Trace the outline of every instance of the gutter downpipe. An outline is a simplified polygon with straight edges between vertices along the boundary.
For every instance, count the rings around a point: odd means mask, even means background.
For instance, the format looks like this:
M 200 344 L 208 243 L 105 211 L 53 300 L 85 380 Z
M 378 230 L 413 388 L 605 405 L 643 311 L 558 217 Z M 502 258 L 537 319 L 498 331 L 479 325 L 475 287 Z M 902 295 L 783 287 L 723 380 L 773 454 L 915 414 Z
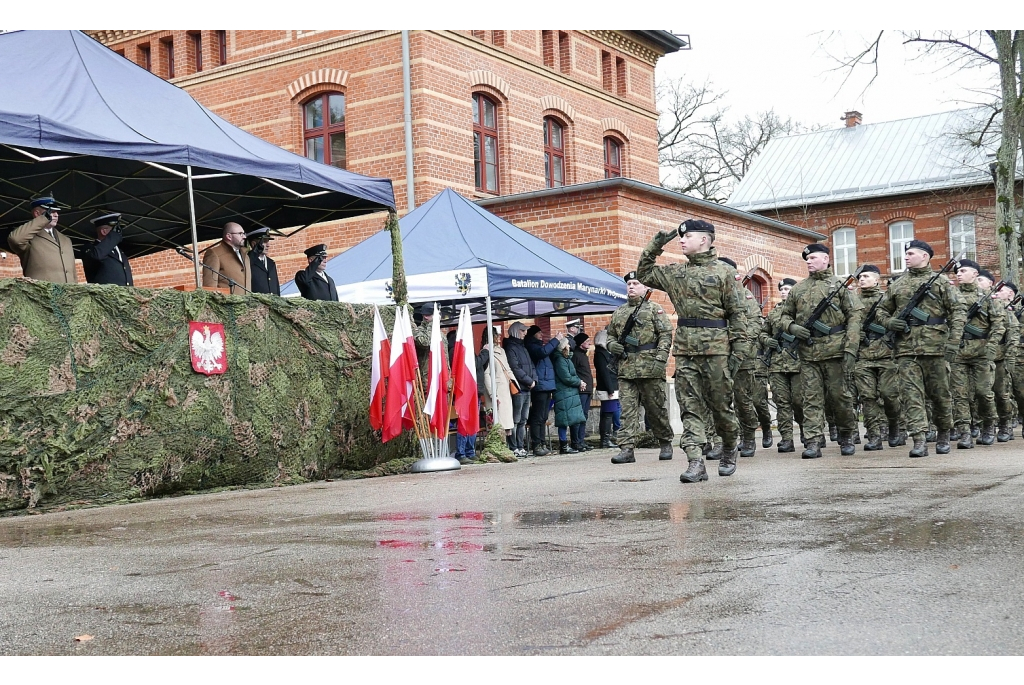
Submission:
M 402 50 L 403 94 L 403 109 L 405 146 L 407 209 L 407 214 L 416 208 L 414 184 L 413 149 L 413 141 L 411 107 L 411 87 L 409 30 L 401 30 Z

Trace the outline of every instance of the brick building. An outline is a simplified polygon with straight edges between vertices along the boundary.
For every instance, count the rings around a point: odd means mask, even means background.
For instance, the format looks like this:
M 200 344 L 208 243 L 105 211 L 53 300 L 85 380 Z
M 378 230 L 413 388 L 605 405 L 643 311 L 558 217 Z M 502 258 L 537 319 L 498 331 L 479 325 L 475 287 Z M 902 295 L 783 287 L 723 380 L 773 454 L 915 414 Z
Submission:
M 634 268 L 641 248 L 654 232 L 693 215 L 721 225 L 720 242 L 737 261 L 759 268 L 754 286 L 771 295 L 777 278 L 805 273 L 795 253 L 820 234 L 752 214 L 697 201 L 659 188 L 654 67 L 661 56 L 687 46 L 684 40 L 662 31 L 408 31 L 409 121 L 412 164 L 407 166 L 403 36 L 399 31 L 282 31 L 91 31 L 87 33 L 131 61 L 180 86 L 217 115 L 281 147 L 359 173 L 393 179 L 400 214 L 448 186 L 555 245 L 617 273 Z M 270 245 L 284 280 L 305 264 L 303 248 L 323 241 L 332 257 L 382 228 L 383 214 L 313 227 Z M 138 286 L 167 286 L 190 281 L 192 266 L 172 252 L 132 260 Z

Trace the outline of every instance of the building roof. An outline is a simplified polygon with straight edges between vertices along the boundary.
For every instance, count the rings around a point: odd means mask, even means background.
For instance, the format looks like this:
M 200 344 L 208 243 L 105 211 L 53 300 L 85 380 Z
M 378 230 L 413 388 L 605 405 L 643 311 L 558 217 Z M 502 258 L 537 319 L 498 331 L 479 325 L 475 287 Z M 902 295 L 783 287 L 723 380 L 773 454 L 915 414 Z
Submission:
M 647 39 L 664 50 L 666 54 L 673 53 L 680 50 L 685 50 L 689 49 L 689 36 L 684 36 L 673 33 L 669 31 L 659 30 L 642 30 L 630 32 Z
M 727 204 L 737 209 L 752 211 L 819 204 L 992 183 L 989 165 L 993 158 L 987 148 L 971 146 L 964 139 L 963 132 L 977 130 L 991 112 L 986 108 L 973 108 L 873 124 L 859 125 L 778 138 L 770 142 L 735 189 Z

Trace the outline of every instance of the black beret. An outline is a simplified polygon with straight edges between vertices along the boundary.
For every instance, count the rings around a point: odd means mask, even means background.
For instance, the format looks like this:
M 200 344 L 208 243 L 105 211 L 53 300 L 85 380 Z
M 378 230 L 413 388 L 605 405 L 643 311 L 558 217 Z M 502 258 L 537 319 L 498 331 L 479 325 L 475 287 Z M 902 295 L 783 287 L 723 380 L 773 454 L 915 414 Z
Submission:
M 979 272 L 980 276 L 981 268 L 977 262 L 969 259 L 960 260 L 957 266 L 957 270 L 958 272 L 961 268 L 968 267 L 972 268 Z
M 678 233 L 681 237 L 685 232 L 699 232 L 715 234 L 715 227 L 707 221 L 694 219 L 690 219 L 681 223 L 678 228 Z
M 735 261 L 727 257 L 721 256 L 717 258 L 718 260 L 727 264 L 736 269 L 737 265 Z
M 1012 282 L 1008 281 L 1007 281 L 1003 283 L 1003 287 L 1006 287 L 1012 290 L 1015 294 L 1019 292 L 1018 286 Z
M 326 244 L 319 244 L 307 248 L 304 252 L 307 257 L 313 257 L 319 254 L 326 252 Z
M 861 272 L 872 272 L 880 275 L 880 269 L 876 265 L 870 264 L 866 264 L 861 267 Z
M 778 287 L 781 291 L 781 288 L 787 285 L 791 286 L 791 287 L 796 285 L 797 281 L 792 278 L 788 277 L 783 279 L 779 282 Z
M 995 279 L 993 275 L 989 270 L 985 269 L 980 269 L 978 275 L 986 278 L 995 283 Z
M 637 277 L 636 271 L 630 271 L 624 275 L 623 279 L 627 284 L 631 280 L 638 280 Z
M 541 331 L 540 327 L 536 325 L 532 325 L 527 329 L 525 337 L 528 338 L 532 336 Z
M 821 243 L 813 243 L 805 247 L 802 252 L 802 258 L 806 261 L 809 255 L 816 252 L 821 252 L 827 254 L 831 254 L 827 246 Z
M 582 345 L 585 341 L 589 339 L 590 336 L 584 332 L 577 334 L 573 339 L 578 347 Z
M 917 239 L 915 239 L 908 242 L 904 250 L 914 248 L 927 252 L 930 257 L 934 256 L 934 251 L 931 246 L 927 243 Z

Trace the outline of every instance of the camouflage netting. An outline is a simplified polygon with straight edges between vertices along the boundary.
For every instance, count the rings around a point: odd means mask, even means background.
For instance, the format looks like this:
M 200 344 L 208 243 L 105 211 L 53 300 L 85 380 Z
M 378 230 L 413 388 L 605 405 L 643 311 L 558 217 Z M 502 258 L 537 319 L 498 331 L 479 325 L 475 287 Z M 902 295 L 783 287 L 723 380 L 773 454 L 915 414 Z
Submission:
M 383 446 L 372 433 L 367 417 L 373 315 L 370 307 L 261 296 L 237 297 L 202 291 L 188 292 L 83 285 L 71 286 L 7 279 L 0 283 L 0 512 L 39 506 L 101 503 L 229 486 L 290 483 L 352 473 L 393 473 L 407 468 L 419 452 L 409 433 Z M 228 373 L 209 377 L 193 372 L 187 338 L 189 321 L 223 322 L 227 336 Z M 385 307 L 381 312 L 389 329 L 394 309 Z

